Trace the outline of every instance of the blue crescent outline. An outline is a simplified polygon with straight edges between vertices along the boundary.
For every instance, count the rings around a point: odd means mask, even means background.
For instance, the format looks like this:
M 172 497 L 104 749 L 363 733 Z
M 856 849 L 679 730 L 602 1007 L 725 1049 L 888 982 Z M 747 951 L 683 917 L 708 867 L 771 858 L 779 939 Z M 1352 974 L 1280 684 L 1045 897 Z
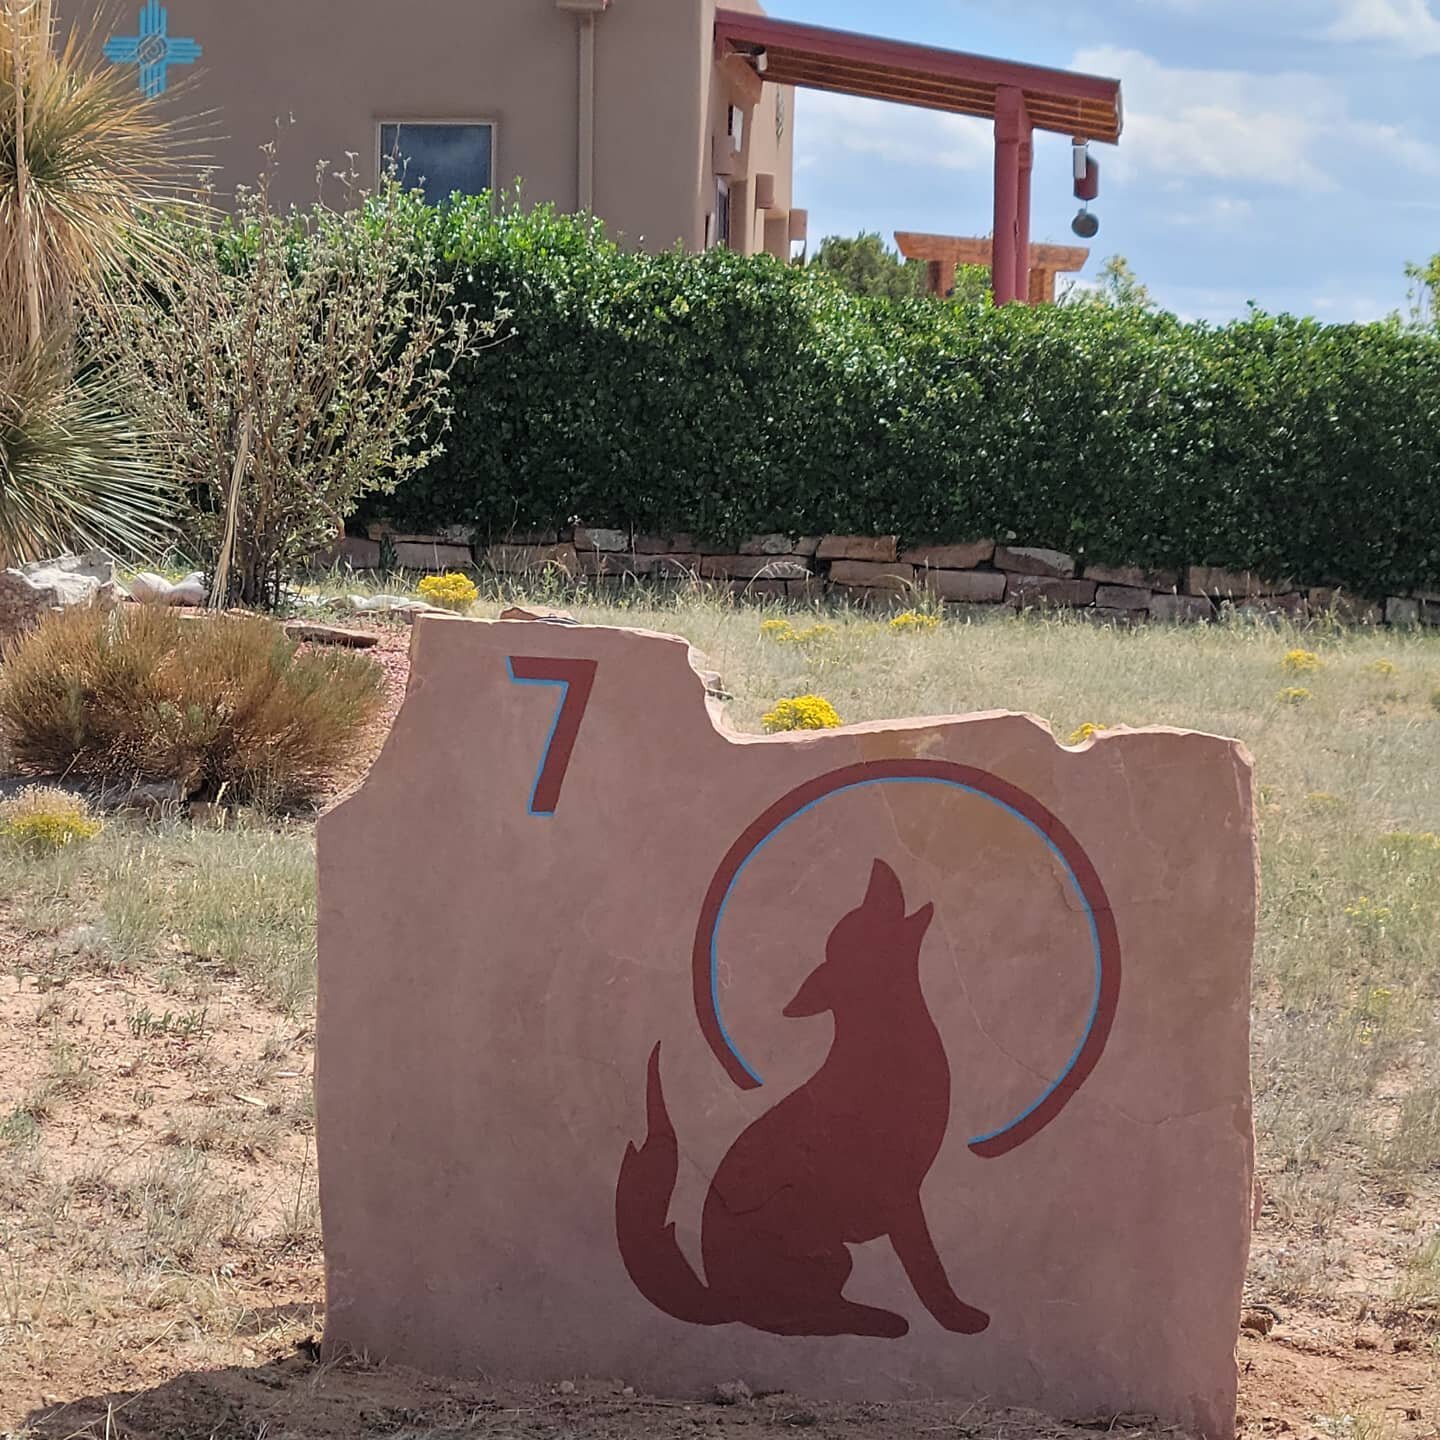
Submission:
M 887 776 L 851 782 L 815 799 L 784 819 L 756 843 L 737 868 L 718 909 L 709 942 L 712 1009 L 722 1037 L 732 1056 L 759 1086 L 765 1082 L 742 1055 L 727 1030 L 720 1007 L 718 980 L 718 942 L 720 927 L 735 886 L 751 862 L 768 843 L 795 821 L 831 798 L 857 789 L 886 784 L 939 784 L 974 795 L 1004 810 L 1041 838 L 1050 852 L 1059 862 L 1075 895 L 1079 898 L 1089 926 L 1095 962 L 1095 986 L 1090 1012 L 1078 1043 L 1060 1074 L 1032 1104 L 1001 1126 L 989 1132 L 971 1137 L 966 1144 L 973 1145 L 991 1140 L 1014 1128 L 1043 1104 L 1065 1082 L 1081 1056 L 1093 1030 L 1099 1008 L 1103 975 L 1103 959 L 1099 934 L 1092 905 L 1082 889 L 1070 863 L 1056 844 L 1037 824 L 1005 802 L 971 785 L 937 776 Z

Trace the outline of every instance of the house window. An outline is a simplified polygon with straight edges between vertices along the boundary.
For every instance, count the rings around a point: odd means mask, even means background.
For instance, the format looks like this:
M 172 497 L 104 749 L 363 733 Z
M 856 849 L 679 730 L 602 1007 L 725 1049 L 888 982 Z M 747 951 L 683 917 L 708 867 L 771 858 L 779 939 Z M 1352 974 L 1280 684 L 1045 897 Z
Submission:
M 477 195 L 493 189 L 494 126 L 490 123 L 428 122 L 382 122 L 379 127 L 380 168 L 394 164 L 406 189 L 421 188 L 428 204 L 446 203 L 454 194 Z
M 717 179 L 717 193 L 714 221 L 713 244 L 727 247 L 730 243 L 730 186 L 727 179 Z

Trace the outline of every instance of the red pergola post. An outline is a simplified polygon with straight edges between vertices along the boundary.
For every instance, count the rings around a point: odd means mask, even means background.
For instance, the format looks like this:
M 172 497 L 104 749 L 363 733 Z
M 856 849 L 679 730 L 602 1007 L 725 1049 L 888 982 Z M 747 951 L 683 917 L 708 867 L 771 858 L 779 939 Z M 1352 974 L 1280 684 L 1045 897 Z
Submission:
M 1030 304 L 1030 251 L 1032 176 L 1034 152 L 1033 132 L 1027 122 L 1020 148 L 1019 202 L 1017 209 L 1017 248 L 1016 299 L 1023 304 Z
M 995 125 L 996 146 L 992 286 L 996 306 L 1028 299 L 1031 168 L 1033 163 L 1033 132 L 1021 89 L 1003 85 L 997 89 Z

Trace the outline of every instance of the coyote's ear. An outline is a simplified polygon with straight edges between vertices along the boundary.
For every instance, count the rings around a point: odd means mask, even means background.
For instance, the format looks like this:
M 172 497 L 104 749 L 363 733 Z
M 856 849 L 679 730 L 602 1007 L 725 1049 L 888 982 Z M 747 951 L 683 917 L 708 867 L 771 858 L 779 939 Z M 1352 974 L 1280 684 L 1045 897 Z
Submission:
M 933 921 L 935 908 L 933 902 L 927 904 L 914 914 L 905 918 L 905 926 L 917 942 L 923 938 Z
M 902 886 L 894 872 L 883 860 L 875 859 L 868 890 L 862 908 L 868 912 L 875 913 L 898 923 L 905 918 L 905 901 Z

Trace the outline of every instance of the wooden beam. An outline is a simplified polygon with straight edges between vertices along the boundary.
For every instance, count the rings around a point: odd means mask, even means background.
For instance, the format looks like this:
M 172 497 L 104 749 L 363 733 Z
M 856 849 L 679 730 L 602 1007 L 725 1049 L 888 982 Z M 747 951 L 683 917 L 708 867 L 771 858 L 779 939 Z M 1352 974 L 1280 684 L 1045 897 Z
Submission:
M 952 51 L 723 9 L 716 10 L 715 41 L 753 60 L 762 52 L 767 56 L 765 78 L 782 83 L 809 85 L 872 98 L 892 99 L 944 109 L 993 117 L 996 90 L 1021 92 L 1033 125 L 1095 140 L 1118 141 L 1123 125 L 1122 91 L 1117 80 Z M 972 110 L 977 91 L 982 99 L 988 95 L 991 109 Z
M 959 265 L 981 265 L 988 268 L 992 262 L 992 243 L 988 237 L 961 237 L 936 235 L 917 232 L 894 232 L 897 247 L 905 258 L 923 261 L 949 261 Z M 1060 273 L 1071 273 L 1081 271 L 1091 256 L 1089 248 L 1036 243 L 1030 246 L 1030 261 L 1032 268 L 1045 268 Z

